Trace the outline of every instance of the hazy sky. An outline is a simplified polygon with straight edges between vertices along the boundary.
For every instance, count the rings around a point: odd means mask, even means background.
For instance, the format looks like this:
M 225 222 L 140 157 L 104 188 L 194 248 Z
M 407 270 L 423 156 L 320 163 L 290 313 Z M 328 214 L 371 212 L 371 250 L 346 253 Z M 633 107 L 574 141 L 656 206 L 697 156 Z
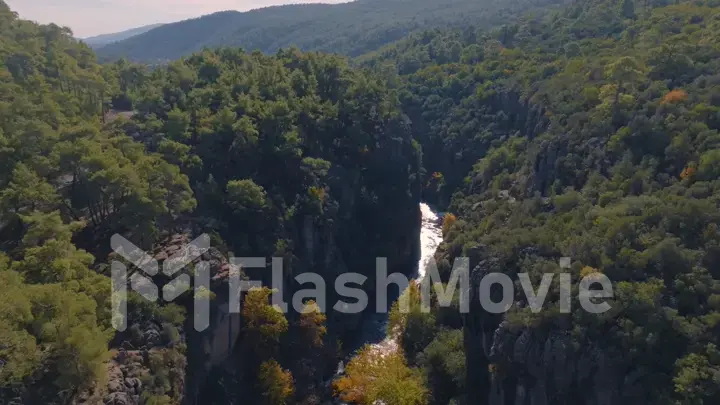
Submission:
M 344 0 L 5 0 L 13 10 L 19 13 L 21 18 L 46 23 L 52 22 L 62 26 L 69 26 L 78 38 L 116 32 L 149 24 L 172 22 L 225 10 L 237 10 L 242 11 L 279 4 L 300 3 L 340 3 Z

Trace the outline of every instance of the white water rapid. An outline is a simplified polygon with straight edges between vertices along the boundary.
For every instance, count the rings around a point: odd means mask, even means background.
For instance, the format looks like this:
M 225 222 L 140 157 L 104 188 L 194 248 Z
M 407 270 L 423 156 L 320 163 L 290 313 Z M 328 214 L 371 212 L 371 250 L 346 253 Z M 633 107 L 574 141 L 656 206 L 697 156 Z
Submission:
M 420 245 L 421 249 L 420 260 L 418 264 L 418 272 L 417 277 L 410 282 L 421 282 L 426 273 L 426 267 L 430 260 L 432 260 L 438 247 L 443 240 L 442 231 L 442 226 L 439 215 L 433 211 L 429 205 L 421 203 L 420 208 L 422 215 L 422 222 L 420 236 Z M 373 350 L 377 351 L 378 355 L 384 355 L 393 351 L 398 350 L 398 342 L 393 338 L 388 336 L 380 342 L 372 345 Z M 386 328 L 387 322 L 382 324 L 382 328 Z
M 421 202 L 420 207 L 422 214 L 422 224 L 420 236 L 421 254 L 418 270 L 419 274 L 417 281 L 421 281 L 425 277 L 427 263 L 433 258 L 438 247 L 443 240 L 441 219 L 439 215 L 433 211 L 429 205 Z
M 421 202 L 420 207 L 422 215 L 422 220 L 420 236 L 420 245 L 421 249 L 417 277 L 410 282 L 420 282 L 425 277 L 427 264 L 432 260 L 438 247 L 443 240 L 441 219 L 439 215 L 431 209 L 429 205 Z M 383 356 L 392 352 L 398 350 L 398 344 L 396 340 L 390 337 L 385 337 L 377 343 L 371 344 L 373 351 L 379 356 Z M 367 322 L 365 327 L 373 330 L 366 331 L 366 336 L 371 336 L 379 334 L 386 336 L 387 321 L 387 317 L 376 318 L 369 322 Z M 340 362 L 338 366 L 336 376 L 344 373 L 344 362 Z M 334 404 L 339 405 L 348 405 L 336 399 Z M 385 404 L 379 401 L 379 405 Z

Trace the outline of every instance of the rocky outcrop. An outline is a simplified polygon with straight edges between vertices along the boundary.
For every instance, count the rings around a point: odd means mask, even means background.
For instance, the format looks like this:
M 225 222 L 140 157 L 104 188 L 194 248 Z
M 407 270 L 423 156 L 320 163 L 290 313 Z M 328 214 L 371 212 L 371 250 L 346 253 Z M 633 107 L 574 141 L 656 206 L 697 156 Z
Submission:
M 628 363 L 622 354 L 601 346 L 596 342 L 583 342 L 579 345 L 573 340 L 570 332 L 565 328 L 531 328 L 514 326 L 501 315 L 487 313 L 480 307 L 477 294 L 479 281 L 484 275 L 502 270 L 501 264 L 493 258 L 485 258 L 472 270 L 471 311 L 466 315 L 464 328 L 467 368 L 468 403 L 494 405 L 546 405 L 563 404 L 586 405 L 610 405 L 620 403 L 645 404 L 647 398 L 640 384 L 652 371 Z
M 103 402 L 106 405 L 133 405 L 140 404 L 143 387 L 143 382 L 139 377 L 143 376 L 151 372 L 149 362 L 149 354 L 145 351 L 128 351 L 121 349 L 110 362 L 108 366 L 108 394 L 104 397 Z
M 406 184 L 402 187 L 389 187 L 386 179 L 380 180 L 385 173 L 371 173 L 348 170 L 340 166 L 333 166 L 328 173 L 331 199 L 326 200 L 321 214 L 309 213 L 298 218 L 295 228 L 289 236 L 295 248 L 293 252 L 297 259 L 292 266 L 292 275 L 310 272 L 321 274 L 326 284 L 328 333 L 341 340 L 345 348 L 351 348 L 359 338 L 366 314 L 345 314 L 333 310 L 333 305 L 340 299 L 334 287 L 336 278 L 348 272 L 360 273 L 368 277 L 363 287 L 370 297 L 367 314 L 376 312 L 374 307 L 376 257 L 388 258 L 388 273 L 398 272 L 410 275 L 416 268 L 420 253 L 419 240 L 421 216 L 419 206 L 420 198 L 419 183 Z M 375 158 L 385 161 L 387 165 L 402 165 L 403 157 L 399 150 L 395 156 L 391 153 L 385 158 L 380 156 Z M 303 286 L 289 280 L 285 284 L 285 299 L 289 305 L 293 293 Z M 389 172 L 407 172 L 412 169 L 406 163 L 402 169 L 388 169 Z M 372 176 L 373 180 L 363 178 Z
M 230 271 L 230 266 L 224 254 L 212 247 L 197 258 L 196 253 L 183 248 L 192 240 L 189 233 L 172 235 L 158 244 L 151 254 L 162 269 L 164 261 L 185 253 L 194 257 L 189 261 L 195 264 L 201 260 L 209 263 L 210 267 L 212 293 L 210 325 L 208 329 L 198 332 L 193 329 L 193 302 L 191 294 L 179 297 L 176 302 L 187 309 L 186 325 L 173 325 L 160 319 L 133 319 L 131 313 L 127 330 L 116 335 L 112 342 L 112 357 L 107 364 L 107 384 L 78 394 L 73 404 L 99 405 L 144 405 L 152 396 L 169 396 L 174 403 L 186 401 L 200 390 L 207 375 L 212 368 L 223 363 L 231 354 L 240 330 L 240 314 L 230 314 L 228 310 L 229 294 L 228 278 Z M 161 291 L 163 285 L 170 281 L 169 277 L 159 274 L 152 279 Z
M 231 295 L 230 287 L 228 281 L 231 269 L 227 256 L 211 245 L 208 251 L 196 258 L 190 260 L 194 265 L 201 261 L 208 263 L 210 270 L 210 288 L 213 298 L 210 302 L 210 315 L 208 328 L 200 331 L 196 331 L 193 324 L 193 317 L 194 311 L 192 297 L 188 296 L 180 302 L 188 309 L 184 336 L 187 346 L 185 353 L 188 366 L 186 372 L 184 390 L 183 403 L 195 403 L 195 399 L 203 389 L 207 377 L 213 368 L 221 365 L 230 359 L 238 338 L 241 326 L 241 318 L 239 313 L 230 313 L 229 306 Z M 189 233 L 172 235 L 154 251 L 154 258 L 162 265 L 165 260 L 183 253 L 192 254 L 182 249 L 192 241 Z M 160 283 L 170 281 L 166 279 Z
M 179 401 L 183 395 L 185 375 L 185 356 L 175 348 L 165 347 L 156 347 L 151 349 L 129 350 L 123 348 L 111 350 L 112 358 L 107 364 L 107 384 L 102 387 L 96 387 L 92 390 L 79 394 L 73 402 L 74 405 L 143 405 L 151 398 L 155 396 L 167 396 L 175 401 Z

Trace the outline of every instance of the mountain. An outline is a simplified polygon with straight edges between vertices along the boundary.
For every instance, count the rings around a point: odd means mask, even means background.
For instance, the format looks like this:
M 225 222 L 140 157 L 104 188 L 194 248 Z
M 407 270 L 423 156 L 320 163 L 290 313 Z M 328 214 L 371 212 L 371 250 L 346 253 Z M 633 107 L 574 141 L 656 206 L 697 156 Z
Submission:
M 116 33 L 106 34 L 85 38 L 82 41 L 94 48 L 99 48 L 109 44 L 125 40 L 130 38 L 147 32 L 163 25 L 164 24 L 153 24 Z
M 362 0 L 349 3 L 332 5 L 322 4 L 291 5 L 271 7 L 245 12 L 222 12 L 194 19 L 166 25 L 146 33 L 99 49 L 98 54 L 103 60 L 111 60 L 123 57 L 140 62 L 151 62 L 172 60 L 201 50 L 206 47 L 229 46 L 272 53 L 281 48 L 296 46 L 304 50 L 315 50 L 357 56 L 377 49 L 410 33 L 436 27 L 462 27 L 472 25 L 483 27 L 495 26 L 514 19 L 524 13 L 544 6 L 561 3 L 565 0 L 395 0 L 388 1 L 371 0 Z

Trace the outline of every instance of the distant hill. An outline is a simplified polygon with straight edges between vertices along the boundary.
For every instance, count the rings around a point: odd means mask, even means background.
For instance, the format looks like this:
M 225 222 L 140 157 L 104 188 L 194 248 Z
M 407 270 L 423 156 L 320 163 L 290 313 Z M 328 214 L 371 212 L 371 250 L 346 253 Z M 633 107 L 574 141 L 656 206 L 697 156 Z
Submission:
M 201 50 L 206 47 L 230 46 L 273 53 L 278 49 L 294 45 L 304 50 L 317 50 L 355 56 L 375 50 L 412 32 L 438 27 L 459 27 L 471 25 L 478 27 L 496 26 L 514 19 L 530 11 L 539 9 L 548 5 L 567 2 L 565 0 L 359 0 L 354 2 L 334 5 L 316 4 L 276 6 L 245 12 L 227 11 L 167 25 L 117 43 L 110 44 L 98 50 L 100 57 L 105 60 L 123 57 L 140 62 L 154 62 L 174 59 Z
M 116 33 L 104 34 L 83 39 L 81 40 L 94 48 L 99 48 L 109 44 L 125 40 L 138 35 L 143 34 L 155 28 L 162 26 L 164 24 L 153 24 Z

